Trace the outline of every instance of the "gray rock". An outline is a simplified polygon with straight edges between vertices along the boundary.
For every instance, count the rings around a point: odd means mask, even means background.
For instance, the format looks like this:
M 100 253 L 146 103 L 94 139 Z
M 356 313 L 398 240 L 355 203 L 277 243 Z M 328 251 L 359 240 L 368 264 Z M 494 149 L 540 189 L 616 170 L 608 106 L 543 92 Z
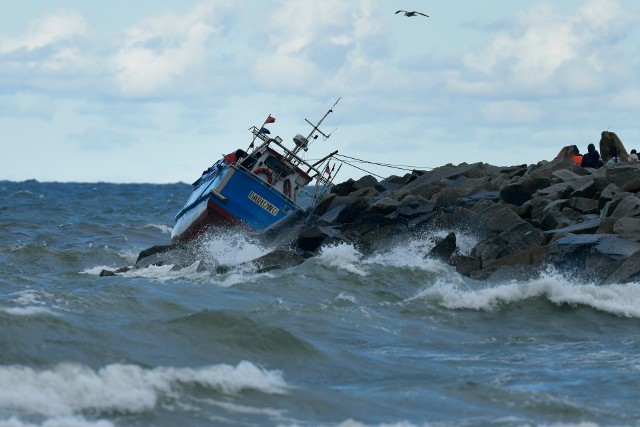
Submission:
M 297 247 L 303 251 L 312 252 L 316 252 L 321 246 L 324 243 L 337 234 L 336 230 L 329 227 L 321 227 L 315 226 L 303 230 L 298 234 L 297 241 Z
M 576 223 L 566 227 L 552 230 L 545 231 L 544 234 L 593 234 L 599 228 L 601 221 L 600 219 L 593 219 L 577 223 Z
M 582 197 L 572 197 L 570 200 L 570 207 L 584 214 L 589 214 L 598 213 L 598 200 Z
M 296 266 L 304 262 L 305 258 L 297 252 L 284 250 L 276 250 L 251 261 L 253 265 L 258 273 L 279 269 L 284 269 Z
M 430 258 L 437 259 L 442 261 L 446 261 L 449 259 L 456 249 L 456 237 L 455 233 L 451 232 L 445 237 L 439 240 L 429 252 L 426 256 Z
M 500 191 L 500 198 L 504 201 L 518 206 L 523 204 L 532 198 L 533 194 L 540 189 L 547 187 L 551 185 L 550 179 L 546 177 L 531 178 L 526 176 L 516 183 L 505 185 Z
M 624 261 L 620 267 L 616 270 L 606 279 L 605 284 L 624 283 L 635 281 L 635 282 L 640 281 L 640 251 L 637 251 Z
M 613 232 L 619 236 L 624 239 L 633 241 L 640 242 L 640 217 L 623 217 L 616 220 L 613 227 Z
M 634 253 L 640 249 L 640 243 L 622 239 L 614 235 L 600 234 L 585 234 L 581 235 L 570 235 L 559 239 L 550 245 L 546 261 L 564 271 L 570 272 L 587 280 L 603 280 L 612 274 Z
M 400 205 L 399 201 L 386 197 L 382 199 L 377 201 L 373 205 L 371 209 L 372 213 L 378 213 L 383 215 L 387 215 L 393 212 L 395 212 Z
M 486 268 L 493 268 L 503 266 L 524 266 L 541 267 L 545 260 L 548 250 L 548 246 L 539 246 L 533 248 L 504 256 L 500 258 L 489 260 L 486 264 Z
M 481 259 L 477 257 L 468 256 L 460 254 L 454 254 L 449 258 L 449 262 L 456 267 L 456 271 L 460 274 L 468 276 L 473 272 L 477 271 L 481 269 Z
M 628 217 L 635 217 L 640 216 L 640 199 L 635 196 L 629 196 L 620 201 L 613 212 L 612 212 L 611 216 L 615 218 Z

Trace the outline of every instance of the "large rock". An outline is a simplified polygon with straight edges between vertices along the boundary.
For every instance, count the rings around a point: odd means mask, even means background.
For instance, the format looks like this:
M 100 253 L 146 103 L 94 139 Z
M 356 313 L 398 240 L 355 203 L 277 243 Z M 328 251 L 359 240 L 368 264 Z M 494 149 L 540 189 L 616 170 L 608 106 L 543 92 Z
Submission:
M 332 188 L 331 192 L 336 194 L 339 196 L 346 196 L 350 194 L 355 191 L 363 189 L 375 187 L 379 183 L 372 175 L 368 175 L 356 180 L 350 179 L 342 183 L 336 185 Z
M 536 248 L 540 246 L 544 243 L 545 239 L 541 231 L 526 222 L 522 222 L 504 231 L 497 235 L 490 236 L 477 244 L 472 250 L 471 255 L 481 258 L 483 267 L 490 261 L 504 257 L 510 254 L 522 252 Z
M 640 249 L 640 243 L 622 239 L 614 235 L 600 234 L 583 234 L 581 235 L 570 235 L 559 239 L 550 245 L 546 260 L 550 264 L 555 266 L 562 271 L 580 277 L 584 280 L 595 281 L 603 280 L 612 274 L 633 254 Z
M 632 282 L 640 282 L 640 251 L 636 251 L 616 270 L 606 279 L 605 284 L 623 283 Z
M 633 241 L 640 242 L 640 217 L 623 217 L 616 220 L 613 227 L 613 232 L 619 236 L 624 239 Z
M 614 132 L 606 131 L 601 132 L 601 137 L 599 145 L 601 158 L 605 163 L 611 158 L 614 151 L 616 152 L 618 157 L 623 161 L 627 161 L 628 154 L 622 142 L 618 136 Z
M 339 235 L 339 231 L 334 228 L 326 226 L 314 226 L 303 230 L 298 234 L 297 241 L 297 246 L 300 250 L 308 252 L 316 252 L 324 243 L 328 243 L 333 238 Z
M 456 237 L 455 233 L 451 232 L 445 237 L 439 240 L 429 252 L 427 255 L 427 257 L 443 261 L 447 261 L 449 259 L 456 249 Z
M 501 188 L 500 195 L 501 200 L 518 206 L 523 204 L 527 201 L 530 200 L 535 192 L 551 185 L 551 180 L 547 177 L 541 177 L 533 178 L 525 176 L 516 183 L 508 184 Z

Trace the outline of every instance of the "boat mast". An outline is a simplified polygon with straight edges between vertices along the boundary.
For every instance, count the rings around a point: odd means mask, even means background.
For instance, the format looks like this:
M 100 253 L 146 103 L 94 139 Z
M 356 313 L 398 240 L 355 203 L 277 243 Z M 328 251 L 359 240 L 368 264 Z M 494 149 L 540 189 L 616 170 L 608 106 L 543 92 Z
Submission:
M 328 115 L 333 112 L 333 108 L 337 105 L 341 98 L 340 96 L 333 105 L 325 114 L 320 120 L 317 124 L 314 124 L 307 119 L 304 120 L 310 124 L 313 128 L 307 137 L 302 141 L 296 138 L 294 138 L 296 145 L 292 152 L 293 154 L 297 154 L 300 150 L 304 149 L 306 151 L 308 147 L 310 141 L 317 139 L 317 135 L 314 136 L 314 133 L 317 132 L 322 135 L 325 139 L 329 138 L 331 134 L 327 135 L 320 130 L 319 127 Z

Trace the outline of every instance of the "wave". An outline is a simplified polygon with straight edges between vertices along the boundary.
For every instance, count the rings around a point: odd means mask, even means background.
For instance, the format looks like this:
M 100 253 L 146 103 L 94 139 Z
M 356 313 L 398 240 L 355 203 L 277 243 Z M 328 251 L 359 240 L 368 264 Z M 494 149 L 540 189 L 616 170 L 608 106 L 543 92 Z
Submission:
M 196 386 L 229 395 L 233 395 L 249 390 L 266 394 L 284 395 L 291 387 L 284 381 L 281 371 L 266 371 L 247 361 L 242 361 L 236 366 L 221 364 L 196 368 L 184 368 L 162 367 L 147 369 L 135 365 L 111 364 L 95 371 L 87 366 L 68 363 L 60 364 L 50 369 L 37 370 L 27 366 L 0 366 L 0 382 L 3 386 L 3 391 L 0 395 L 0 408 L 4 411 L 17 411 L 21 413 L 49 417 L 75 417 L 86 411 L 132 414 L 152 411 L 163 401 L 183 403 L 188 399 L 188 386 Z
M 56 417 L 45 420 L 42 424 L 34 424 L 30 422 L 25 422 L 14 416 L 7 420 L 0 420 L 0 427 L 114 427 L 115 425 L 109 421 L 105 420 L 90 421 L 80 417 Z
M 640 283 L 613 284 L 604 286 L 591 283 L 585 284 L 577 283 L 552 269 L 549 269 L 541 273 L 539 277 L 526 281 L 513 281 L 506 283 L 486 283 L 482 289 L 472 288 L 469 283 L 461 279 L 441 278 L 433 285 L 421 291 L 410 299 L 427 299 L 437 302 L 440 306 L 450 309 L 464 309 L 493 311 L 505 306 L 525 300 L 543 298 L 557 305 L 563 305 L 567 304 L 573 306 L 582 305 L 611 314 L 623 317 L 640 318 Z
M 27 317 L 44 315 L 51 316 L 55 316 L 58 314 L 46 306 L 46 302 L 42 298 L 48 299 L 52 296 L 45 292 L 30 290 L 24 290 L 11 295 L 12 296 L 11 301 L 16 306 L 8 307 L 0 307 L 0 311 L 10 315 Z
M 166 234 L 170 235 L 172 233 L 173 229 L 174 228 L 161 224 L 146 224 L 140 228 L 145 229 L 158 229 L 160 230 L 162 234 Z

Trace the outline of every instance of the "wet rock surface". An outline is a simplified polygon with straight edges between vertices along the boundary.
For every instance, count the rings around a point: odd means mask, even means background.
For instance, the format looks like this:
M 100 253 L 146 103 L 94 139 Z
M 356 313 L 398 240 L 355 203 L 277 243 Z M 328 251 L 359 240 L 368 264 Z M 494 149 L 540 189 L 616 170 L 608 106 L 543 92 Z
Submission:
M 622 283 L 640 279 L 640 163 L 625 162 L 597 169 L 583 168 L 571 161 L 554 160 L 533 165 L 502 167 L 482 163 L 447 165 L 428 171 L 414 171 L 403 176 L 392 176 L 380 181 L 370 176 L 337 184 L 316 206 L 277 224 L 258 236 L 273 252 L 242 266 L 216 266 L 213 270 L 222 273 L 234 268 L 252 266 L 255 272 L 294 266 L 317 254 L 328 245 L 343 243 L 354 245 L 363 255 L 378 252 L 426 234 L 447 236 L 438 240 L 429 252 L 415 255 L 430 257 L 448 263 L 461 274 L 480 280 L 505 280 L 531 277 L 550 266 L 594 283 Z M 188 245 L 168 245 L 143 251 L 133 269 L 170 263 L 179 266 L 190 265 L 194 260 Z M 458 245 L 460 234 L 473 235 L 476 240 L 473 247 L 462 250 Z M 118 273 L 104 270 L 105 276 Z

